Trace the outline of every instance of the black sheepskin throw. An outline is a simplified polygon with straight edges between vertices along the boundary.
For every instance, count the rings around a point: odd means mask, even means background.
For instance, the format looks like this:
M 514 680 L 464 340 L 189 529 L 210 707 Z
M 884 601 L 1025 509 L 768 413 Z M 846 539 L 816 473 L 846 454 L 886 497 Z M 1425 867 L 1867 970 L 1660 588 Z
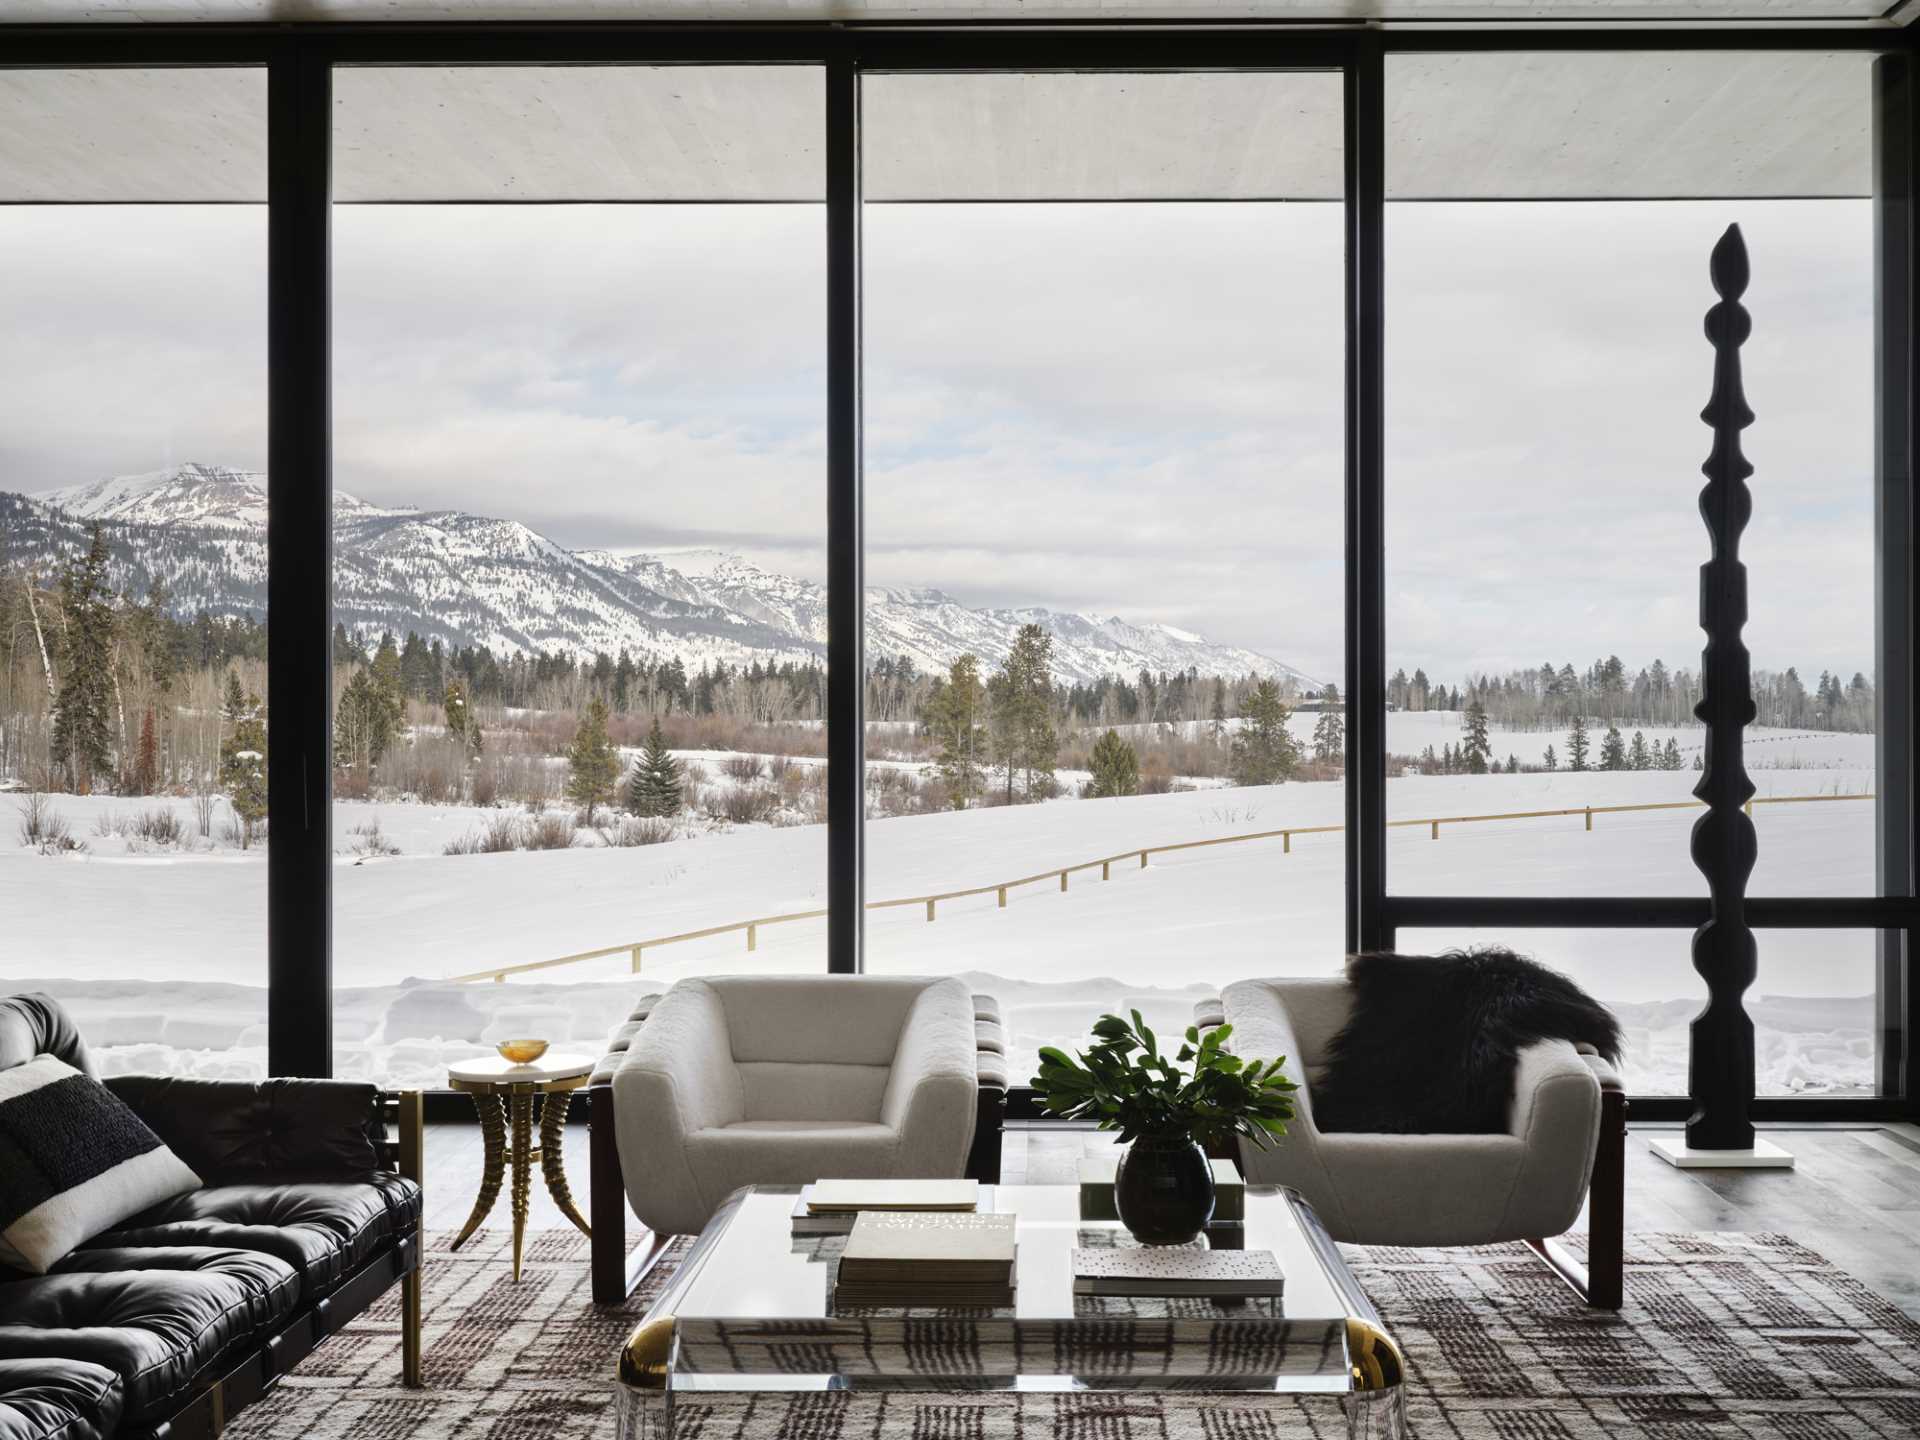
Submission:
M 1347 971 L 1354 998 L 1350 1020 L 1330 1044 L 1325 1074 L 1311 1085 L 1313 1120 L 1318 1131 L 1421 1134 L 1502 1132 L 1507 1128 L 1518 1052 L 1533 1042 L 1552 1038 L 1587 1044 L 1617 1062 L 1621 1035 L 1614 1017 L 1566 977 L 1504 948 L 1489 947 L 1430 956 L 1370 953 L 1351 956 Z

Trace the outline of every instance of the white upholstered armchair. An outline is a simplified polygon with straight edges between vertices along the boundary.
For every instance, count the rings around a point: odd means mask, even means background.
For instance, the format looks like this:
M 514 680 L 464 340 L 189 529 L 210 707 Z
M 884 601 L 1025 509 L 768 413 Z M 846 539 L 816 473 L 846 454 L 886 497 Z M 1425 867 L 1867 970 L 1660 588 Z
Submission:
M 680 981 L 628 1024 L 602 1066 L 618 1162 L 611 1184 L 623 1184 L 634 1214 L 658 1236 L 697 1233 L 727 1194 L 745 1184 L 802 1184 L 822 1178 L 997 1178 L 999 1118 L 1006 1087 L 1002 1037 L 994 1005 L 953 977 L 731 976 Z M 601 1125 L 596 1124 L 594 1194 L 602 1194 Z M 604 1208 L 596 1203 L 593 1222 L 598 1243 Z M 611 1273 L 602 1298 L 615 1299 Z
M 1527 1241 L 1595 1307 L 1616 1308 L 1620 1305 L 1625 1102 L 1619 1079 L 1605 1059 L 1561 1040 L 1539 1042 L 1520 1051 L 1507 1130 L 1496 1134 L 1397 1134 L 1321 1133 L 1314 1124 L 1312 1090 L 1329 1042 L 1347 1022 L 1352 994 L 1344 978 L 1246 980 L 1226 988 L 1219 1002 L 1202 1002 L 1196 1013 L 1201 1027 L 1231 1023 L 1230 1050 L 1247 1058 L 1287 1057 L 1287 1072 L 1300 1086 L 1286 1137 L 1264 1151 L 1241 1142 L 1241 1161 L 1248 1183 L 1289 1186 L 1306 1198 L 1336 1241 L 1417 1247 Z M 1590 1195 L 1589 1256 L 1584 1265 L 1554 1239 L 1571 1228 Z

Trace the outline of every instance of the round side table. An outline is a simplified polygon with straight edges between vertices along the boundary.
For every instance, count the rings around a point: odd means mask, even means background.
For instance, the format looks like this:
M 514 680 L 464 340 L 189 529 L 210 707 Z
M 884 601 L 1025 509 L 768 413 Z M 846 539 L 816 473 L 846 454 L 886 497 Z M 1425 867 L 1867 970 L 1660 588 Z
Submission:
M 450 1065 L 449 1087 L 473 1096 L 484 1141 L 484 1172 L 480 1191 L 468 1220 L 450 1247 L 456 1251 L 472 1235 L 496 1203 L 508 1162 L 512 1168 L 513 1272 L 516 1282 L 520 1277 L 529 1198 L 531 1162 L 538 1157 L 548 1190 L 560 1211 L 590 1238 L 592 1232 L 573 1200 L 564 1170 L 562 1134 L 572 1091 L 586 1085 L 595 1062 L 590 1056 L 551 1053 L 530 1064 L 516 1064 L 495 1056 Z M 538 1144 L 533 1144 L 534 1096 L 542 1096 Z

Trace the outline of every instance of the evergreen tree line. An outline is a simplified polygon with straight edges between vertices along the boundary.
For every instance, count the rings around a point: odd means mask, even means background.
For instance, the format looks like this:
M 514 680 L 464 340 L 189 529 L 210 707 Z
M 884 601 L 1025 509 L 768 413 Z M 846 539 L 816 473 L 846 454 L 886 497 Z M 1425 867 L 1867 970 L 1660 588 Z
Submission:
M 376 637 L 358 635 L 337 623 L 334 634 L 334 667 L 350 671 L 372 666 L 383 653 L 393 652 L 400 698 L 437 705 L 454 680 L 471 703 L 479 705 L 580 712 L 595 697 L 605 702 L 610 714 L 728 714 L 766 724 L 821 718 L 826 704 L 826 672 L 823 664 L 754 661 L 743 667 L 717 662 L 690 671 L 680 658 L 655 659 L 622 652 L 575 656 L 562 652 L 495 654 L 489 647 L 448 647 L 409 631 L 402 640 L 387 631 Z
M 1496 727 L 1512 730 L 1566 729 L 1576 715 L 1608 725 L 1679 727 L 1695 724 L 1694 708 L 1701 696 L 1698 675 L 1685 668 L 1670 669 L 1659 659 L 1631 674 L 1616 654 L 1594 662 L 1578 673 L 1570 663 L 1515 671 L 1503 677 L 1475 675 L 1456 688 L 1433 684 L 1424 669 L 1396 670 L 1386 686 L 1389 707 L 1405 711 L 1465 710 L 1476 700 Z M 1754 670 L 1753 683 L 1759 726 L 1869 733 L 1875 729 L 1874 683 L 1859 671 L 1848 679 L 1824 670 L 1810 689 L 1793 666 L 1782 671 Z
M 241 827 L 242 844 L 251 843 L 265 818 L 266 627 L 256 618 L 176 617 L 164 586 L 155 582 L 142 597 L 111 588 L 109 550 L 99 524 L 91 527 L 87 547 L 50 576 L 0 557 L 0 775 L 16 777 L 37 788 L 85 794 L 228 793 Z

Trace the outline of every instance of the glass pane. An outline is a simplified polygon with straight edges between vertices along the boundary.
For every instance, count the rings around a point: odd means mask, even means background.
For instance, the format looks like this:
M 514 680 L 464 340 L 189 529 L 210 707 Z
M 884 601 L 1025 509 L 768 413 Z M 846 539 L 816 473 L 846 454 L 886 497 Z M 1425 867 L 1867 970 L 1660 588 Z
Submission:
M 1711 434 L 1698 418 L 1713 376 L 1701 318 L 1713 302 L 1706 257 L 1729 222 L 1741 225 L 1753 260 L 1746 392 L 1759 420 L 1745 433 L 1756 510 L 1746 537 L 1758 721 L 1747 737 L 1761 846 L 1754 893 L 1870 894 L 1874 885 L 1873 360 L 1869 55 L 1498 55 L 1389 58 L 1388 691 L 1390 885 L 1397 894 L 1686 895 L 1705 891 L 1685 846 L 1700 750 L 1698 572 L 1708 548 L 1696 505 Z
M 868 751 L 867 966 L 875 972 L 964 973 L 1008 1009 L 1015 1081 L 1029 1077 L 1038 1044 L 1079 1040 L 1102 1010 L 1138 1005 L 1156 1026 L 1186 1026 L 1196 998 L 1239 976 L 1338 964 L 1344 944 L 1342 843 L 1342 754 L 1342 212 L 1338 197 L 1341 82 L 1336 75 L 1332 74 L 875 76 L 864 84 L 869 190 L 864 218 Z M 1235 117 L 1272 146 L 1202 147 L 1185 127 Z M 1187 138 L 1163 150 L 1138 138 L 1162 128 Z
M 447 1061 L 524 1034 L 593 1055 L 639 995 L 688 974 L 826 968 L 825 726 L 824 215 L 817 150 L 823 92 L 819 71 L 570 69 L 343 71 L 336 132 L 339 194 L 391 202 L 335 207 L 336 1072 L 441 1084 Z
M 0 72 L 0 353 L 0 847 L 0 986 L 51 992 L 73 1011 L 102 1069 L 236 1077 L 265 1074 L 267 894 L 266 208 L 191 201 L 264 199 L 247 157 L 265 155 L 265 77 L 257 71 L 8 72 Z
M 1684 1095 L 1688 1092 L 1689 1024 L 1706 1002 L 1706 989 L 1691 964 L 1691 930 L 1494 930 L 1409 928 L 1399 931 L 1395 947 L 1403 953 L 1419 954 L 1487 945 L 1506 946 L 1566 975 L 1612 1011 L 1622 1027 L 1625 1049 L 1620 1070 L 1630 1095 Z
M 1757 931 L 1759 975 L 1746 1000 L 1756 1027 L 1756 1089 L 1760 1095 L 1872 1095 L 1878 1090 L 1876 992 L 1879 973 L 1879 932 L 1867 930 L 1767 930 Z
M 1875 1039 L 1876 931 L 1768 930 L 1757 931 L 1759 976 L 1744 1000 L 1755 1027 L 1755 1093 L 1762 1096 L 1872 1094 L 1876 1086 Z M 1706 986 L 1692 967 L 1691 932 L 1628 930 L 1405 930 L 1400 931 L 1396 946 L 1406 953 L 1429 953 L 1454 946 L 1505 945 L 1569 976 L 1616 1014 L 1626 1038 L 1623 1077 L 1631 1094 L 1684 1095 L 1688 1091 L 1689 1025 L 1706 1003 Z

